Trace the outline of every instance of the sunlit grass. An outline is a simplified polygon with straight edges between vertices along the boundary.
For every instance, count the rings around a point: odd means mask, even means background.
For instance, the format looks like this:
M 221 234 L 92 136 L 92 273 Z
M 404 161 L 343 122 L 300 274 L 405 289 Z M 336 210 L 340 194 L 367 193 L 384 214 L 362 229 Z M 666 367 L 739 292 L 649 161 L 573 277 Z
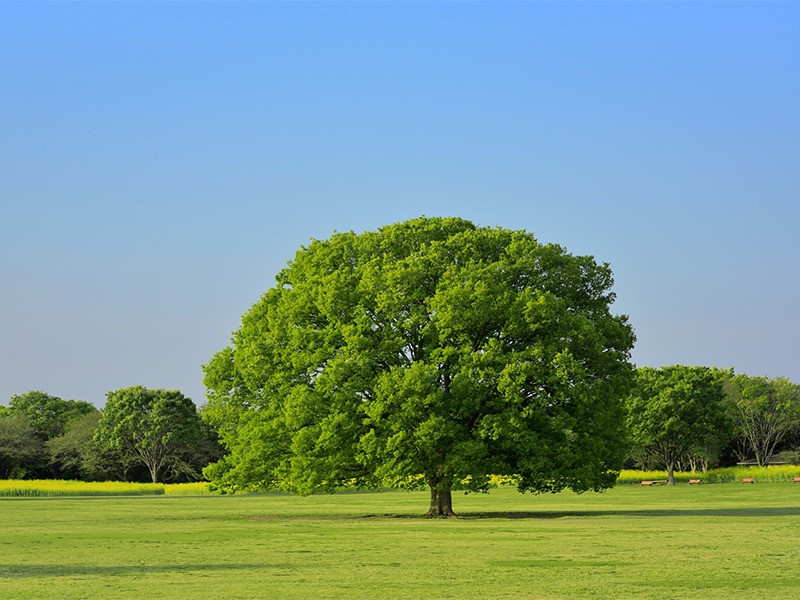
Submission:
M 3 532 L 0 538 L 0 597 L 17 599 L 128 598 L 146 596 L 150 598 L 466 598 L 683 598 L 724 599 L 736 597 L 782 600 L 797 597 L 796 573 L 800 570 L 800 483 L 760 483 L 665 487 L 618 486 L 604 493 L 524 495 L 504 486 L 485 494 L 454 495 L 457 519 L 423 519 L 428 502 L 427 492 L 348 493 L 299 497 L 284 495 L 231 495 L 82 498 L 0 498 Z

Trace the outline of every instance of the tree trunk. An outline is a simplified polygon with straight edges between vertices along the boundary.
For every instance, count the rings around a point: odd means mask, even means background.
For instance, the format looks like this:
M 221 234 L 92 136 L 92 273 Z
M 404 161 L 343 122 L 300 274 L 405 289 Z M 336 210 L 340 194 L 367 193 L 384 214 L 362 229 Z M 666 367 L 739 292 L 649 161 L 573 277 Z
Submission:
M 668 477 L 667 484 L 670 486 L 674 486 L 675 484 L 674 469 L 674 463 L 670 462 L 668 465 Z
M 429 510 L 426 514 L 427 517 L 446 517 L 455 516 L 452 510 L 452 496 L 450 490 L 438 490 L 438 482 L 429 481 L 430 491 L 430 505 Z
M 758 466 L 766 466 L 765 455 L 760 447 L 756 445 L 755 448 L 755 456 Z

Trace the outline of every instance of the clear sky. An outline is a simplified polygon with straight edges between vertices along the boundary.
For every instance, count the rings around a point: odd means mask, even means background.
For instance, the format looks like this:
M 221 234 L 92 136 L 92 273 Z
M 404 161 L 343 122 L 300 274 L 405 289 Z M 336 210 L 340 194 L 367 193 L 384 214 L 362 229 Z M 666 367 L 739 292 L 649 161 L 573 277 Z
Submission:
M 31 389 L 103 405 L 106 392 L 134 384 L 182 390 L 199 404 L 204 402 L 201 365 L 227 344 L 242 315 L 273 283 L 273 277 L 302 243 L 343 230 L 361 231 L 418 216 L 461 216 L 482 225 L 527 229 L 541 239 L 612 264 L 618 296 L 615 311 L 629 315 L 639 337 L 632 357 L 638 365 L 700 364 L 800 380 L 800 10 L 800 3 L 496 3 L 118 3 L 2 3 L 0 7 L 0 402 Z

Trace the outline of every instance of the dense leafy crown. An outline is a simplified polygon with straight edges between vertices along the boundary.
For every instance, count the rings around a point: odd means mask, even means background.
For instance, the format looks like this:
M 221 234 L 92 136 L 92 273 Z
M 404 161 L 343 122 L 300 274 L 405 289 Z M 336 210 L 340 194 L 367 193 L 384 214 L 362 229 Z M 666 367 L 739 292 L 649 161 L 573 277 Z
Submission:
M 713 368 L 676 365 L 658 369 L 645 367 L 638 369 L 632 394 L 627 400 L 629 435 L 637 454 L 654 456 L 671 471 L 677 461 L 688 456 L 709 456 L 728 443 L 732 434 L 731 418 L 724 387 L 732 373 Z
M 105 408 L 99 422 L 95 437 L 96 443 L 122 454 L 138 457 L 149 470 L 155 483 L 163 467 L 183 451 L 194 446 L 201 435 L 200 420 L 193 402 L 177 390 L 148 389 L 142 386 L 133 386 L 108 393 Z
M 64 434 L 69 423 L 87 414 L 97 412 L 96 408 L 88 402 L 73 400 L 65 400 L 45 393 L 41 391 L 30 391 L 23 394 L 12 396 L 10 400 L 10 406 L 17 412 L 25 416 L 37 436 L 43 440 L 48 440 Z
M 598 489 L 611 485 L 625 456 L 623 399 L 633 370 L 628 360 L 634 337 L 626 317 L 610 315 L 612 277 L 609 267 L 590 258 L 572 256 L 556 245 L 540 245 L 529 232 L 477 227 L 468 221 L 452 218 L 421 218 L 361 234 L 341 233 L 301 248 L 270 290 L 245 315 L 231 342 L 204 367 L 209 402 L 204 417 L 217 427 L 230 455 L 206 471 L 219 486 L 234 488 L 277 486 L 304 494 L 346 483 L 398 486 L 430 483 L 445 489 L 464 481 L 473 489 L 485 488 L 488 474 L 515 475 L 522 490 Z

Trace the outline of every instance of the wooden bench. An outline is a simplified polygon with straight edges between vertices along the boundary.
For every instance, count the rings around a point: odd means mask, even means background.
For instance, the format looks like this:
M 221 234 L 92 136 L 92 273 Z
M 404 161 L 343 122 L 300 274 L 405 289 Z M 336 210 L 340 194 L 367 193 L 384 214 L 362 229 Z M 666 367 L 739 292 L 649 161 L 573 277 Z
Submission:
M 800 483 L 800 477 L 794 477 L 793 482 L 796 483 Z
M 691 479 L 687 482 L 691 485 L 694 484 L 700 484 L 702 480 L 698 479 Z
M 651 481 L 642 481 L 641 484 L 643 486 L 664 485 L 668 484 L 667 483 L 667 480 L 653 480 Z
M 754 483 L 754 479 L 752 478 L 744 478 L 740 481 L 743 483 L 747 483 L 752 484 Z

